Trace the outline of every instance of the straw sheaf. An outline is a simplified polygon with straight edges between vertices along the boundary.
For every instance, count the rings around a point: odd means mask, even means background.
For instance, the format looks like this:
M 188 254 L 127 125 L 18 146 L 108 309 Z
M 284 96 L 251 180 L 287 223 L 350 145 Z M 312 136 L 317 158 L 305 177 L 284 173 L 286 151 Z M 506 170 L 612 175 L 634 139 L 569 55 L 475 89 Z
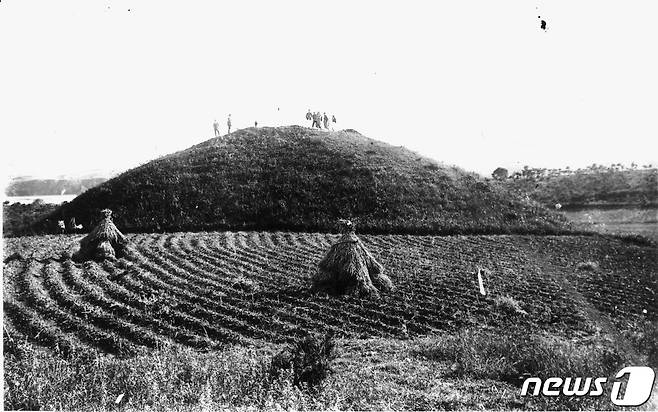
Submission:
M 121 256 L 126 252 L 126 248 L 128 244 L 127 238 L 122 234 L 114 224 L 111 217 L 111 211 L 105 208 L 101 213 L 103 218 L 95 228 L 86 236 L 80 242 L 80 249 L 74 256 L 74 260 L 85 260 L 94 259 L 101 260 Z
M 361 296 L 378 296 L 380 291 L 389 291 L 393 289 L 393 285 L 390 279 L 385 275 L 383 266 L 376 260 L 357 236 L 353 233 L 345 233 L 337 243 L 332 246 L 323 259 L 319 262 L 318 271 L 314 279 L 314 289 L 341 294 L 353 294 Z

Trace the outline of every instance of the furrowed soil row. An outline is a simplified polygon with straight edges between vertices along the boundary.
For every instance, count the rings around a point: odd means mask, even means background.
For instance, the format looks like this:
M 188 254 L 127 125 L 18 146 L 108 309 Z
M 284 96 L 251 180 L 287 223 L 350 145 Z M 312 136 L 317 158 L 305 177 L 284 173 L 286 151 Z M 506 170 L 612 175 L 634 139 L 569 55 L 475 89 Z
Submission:
M 151 331 L 168 340 L 197 348 L 207 348 L 211 346 L 211 342 L 205 338 L 192 335 L 185 331 L 172 326 L 145 314 L 142 310 L 146 305 L 139 308 L 134 299 L 123 301 L 106 297 L 104 291 L 109 288 L 106 283 L 101 286 L 85 281 L 80 269 L 70 261 L 66 261 L 63 276 L 63 280 L 69 288 L 76 291 L 83 300 L 94 306 L 100 307 L 112 315 Z M 87 272 L 86 279 L 94 279 L 107 278 L 106 272 L 99 277 Z
M 337 318 L 318 310 L 314 310 L 312 305 L 303 299 L 298 297 L 296 292 L 289 293 L 278 291 L 269 291 L 257 294 L 256 299 L 263 304 L 262 309 L 263 313 L 280 313 L 287 310 L 289 314 L 281 314 L 281 316 L 296 325 L 302 325 L 306 328 L 310 327 L 315 330 L 329 330 L 338 335 L 343 336 L 347 336 L 358 331 L 359 326 L 350 322 Z
M 222 343 L 238 343 L 249 344 L 253 343 L 252 339 L 234 330 L 223 327 L 224 324 L 232 324 L 227 321 L 217 323 L 225 317 L 218 313 L 206 310 L 196 302 L 202 299 L 180 288 L 168 284 L 160 280 L 160 276 L 165 277 L 159 270 L 150 264 L 151 271 L 143 272 L 138 265 L 134 267 L 122 261 L 116 262 L 123 270 L 123 275 L 117 277 L 116 281 L 128 290 L 142 296 L 146 295 L 146 299 L 154 297 L 160 301 L 155 315 L 164 320 L 193 328 L 196 333 Z
M 215 342 L 228 343 L 250 343 L 249 340 L 223 328 L 217 328 L 206 321 L 197 318 L 182 311 L 177 300 L 166 294 L 160 288 L 152 288 L 139 280 L 138 275 L 136 280 L 130 278 L 138 272 L 136 268 L 129 274 L 130 269 L 126 270 L 126 265 L 119 269 L 113 263 L 105 262 L 104 267 L 111 275 L 115 283 L 114 289 L 125 291 L 130 294 L 136 296 L 135 301 L 139 303 L 144 311 L 148 311 L 159 321 L 172 327 L 177 338 L 183 339 L 187 345 L 203 349 L 214 346 Z
M 321 317 L 326 322 L 330 312 L 334 317 L 331 319 L 339 325 L 342 324 L 357 332 L 361 332 L 371 324 L 378 328 L 371 331 L 376 334 L 386 333 L 387 326 L 372 320 L 363 317 L 354 312 L 348 312 L 342 309 L 338 309 L 325 298 L 321 296 L 314 296 L 307 290 L 310 285 L 306 285 L 306 278 L 302 277 L 305 282 L 301 285 L 285 283 L 282 282 L 283 286 L 277 289 L 276 295 L 278 299 L 289 299 L 293 305 L 302 305 L 314 311 L 314 316 Z M 240 250 L 240 261 L 231 255 L 221 255 L 223 253 L 227 251 L 218 246 L 214 250 L 223 260 L 234 261 L 237 265 L 241 262 L 247 262 L 257 267 L 266 268 L 269 274 L 277 274 L 284 277 L 287 272 L 279 269 L 279 266 L 291 268 L 287 263 L 279 261 L 274 266 L 272 261 L 267 257 L 263 257 L 261 253 L 252 252 L 248 250 Z M 324 304 L 313 304 L 310 299 L 326 302 Z M 277 252 L 273 252 L 268 256 L 272 257 L 275 256 Z M 296 296 L 303 296 L 307 299 L 300 299 Z M 294 290 L 290 291 L 290 286 L 293 286 Z M 341 307 L 345 303 L 341 302 Z M 292 266 L 293 270 L 297 267 Z M 380 330 L 383 326 L 384 331 Z
M 193 274 L 198 272 L 198 268 L 189 265 L 185 262 L 176 262 L 176 257 L 163 250 L 158 251 L 169 259 L 166 259 L 144 249 L 140 251 L 147 259 L 162 268 L 160 273 L 166 272 L 168 277 L 169 290 L 175 291 L 188 290 L 195 293 L 190 293 L 190 302 L 197 301 L 204 303 L 203 310 L 197 310 L 198 314 L 207 309 L 211 320 L 218 321 L 238 331 L 243 335 L 256 339 L 263 339 L 277 341 L 283 341 L 287 338 L 276 333 L 253 326 L 249 321 L 263 324 L 263 317 L 249 312 L 238 306 L 233 306 L 230 302 L 236 300 L 223 293 L 219 294 L 214 290 L 222 287 L 218 283 L 209 281 Z M 210 290 L 199 287 L 199 283 L 208 286 Z M 148 268 L 153 274 L 153 265 Z M 212 307 L 212 314 L 208 308 Z
M 353 307 L 359 311 L 367 319 L 375 319 L 390 327 L 394 328 L 404 322 L 408 330 L 421 334 L 426 333 L 436 327 L 436 323 L 439 319 L 431 312 L 423 308 L 417 308 L 416 312 L 410 316 L 408 312 L 403 311 L 399 309 L 397 304 L 392 304 L 385 301 L 365 301 L 349 296 L 343 298 L 347 303 L 347 307 Z M 294 268 L 295 262 L 303 261 L 305 257 L 315 252 L 311 250 L 306 250 L 307 253 L 303 253 L 290 246 L 286 246 L 280 245 L 281 255 L 285 256 L 291 262 L 279 260 L 280 265 L 292 265 Z M 282 259 L 279 255 L 272 254 L 272 259 Z M 444 328 L 446 323 L 441 323 L 439 328 Z M 413 321 L 405 318 L 412 318 L 417 318 Z M 268 251 L 265 253 L 270 253 L 274 251 Z
M 518 282 L 506 284 L 487 283 L 490 291 L 498 290 L 505 295 L 527 298 L 529 296 L 544 296 L 546 300 L 546 305 L 535 302 L 536 298 L 527 302 L 526 306 L 538 312 L 542 311 L 542 306 L 551 305 L 551 301 L 557 298 L 569 303 L 569 297 L 561 290 L 559 285 L 551 279 L 535 275 L 539 273 L 539 268 L 529 268 L 518 267 L 509 270 L 512 274 L 521 270 L 535 274 L 532 278 L 534 286 L 524 279 L 520 285 Z M 451 295 L 474 302 L 469 307 L 479 307 L 483 315 L 488 316 L 489 310 L 482 308 L 481 298 L 474 292 L 477 287 L 473 280 L 468 281 L 470 293 L 463 293 L 451 288 Z M 578 316 L 574 316 L 575 306 L 572 301 L 570 305 L 565 305 L 547 321 L 551 323 L 557 322 L 578 323 Z M 491 280 L 500 278 L 499 274 L 506 270 L 492 259 L 487 262 L 479 262 L 482 267 L 491 269 L 497 276 Z M 489 256 L 496 256 L 487 248 L 491 243 L 498 244 L 500 240 L 483 237 L 479 253 Z M 462 252 L 453 253 L 454 248 L 443 245 L 440 250 L 444 257 L 461 260 Z M 420 292 L 428 297 L 441 295 L 438 290 L 427 289 Z M 505 252 L 505 244 L 501 248 L 502 252 L 497 256 L 505 258 L 509 252 Z M 387 239 L 381 239 L 382 244 L 386 244 Z M 472 273 L 471 279 L 475 279 L 475 273 Z M 461 286 L 457 289 L 463 289 L 463 280 Z M 409 239 L 402 238 L 403 243 Z M 393 261 L 400 261 L 399 257 Z M 415 284 L 409 287 L 416 288 Z
M 314 325 L 313 329 L 317 329 L 325 325 L 315 321 L 308 316 L 301 316 L 296 314 L 297 307 L 284 302 L 272 300 L 261 293 L 252 293 L 240 296 L 241 301 L 236 302 L 239 304 L 249 304 L 251 310 L 256 311 L 256 316 L 265 317 L 271 316 L 280 317 L 273 326 L 282 325 L 283 328 L 293 328 L 296 332 L 295 337 L 304 332 L 298 328 L 304 326 Z M 198 267 L 201 267 L 205 275 L 214 279 L 219 277 L 224 280 L 229 279 L 236 279 L 235 274 L 230 272 L 237 272 L 238 276 L 244 273 L 248 274 L 250 279 L 256 277 L 253 271 L 246 273 L 242 267 L 227 267 L 227 269 L 235 269 L 231 271 L 219 268 L 217 264 L 213 264 L 214 258 L 206 255 L 202 252 L 203 248 L 198 245 L 196 249 L 192 250 L 181 240 L 181 245 L 178 246 L 183 253 L 187 253 L 187 258 Z M 331 328 L 334 333 L 343 334 L 343 330 Z M 265 282 L 272 283 L 272 280 L 261 276 L 259 280 L 261 279 Z
M 108 263 L 104 264 L 105 269 L 99 268 L 96 263 L 87 263 L 85 266 L 85 273 L 101 287 L 112 298 L 138 311 L 151 312 L 155 313 L 161 309 L 161 305 L 156 302 L 150 302 L 143 299 L 142 296 L 128 290 L 119 284 L 109 280 L 108 277 L 116 280 L 121 277 L 123 272 L 118 272 L 112 264 Z M 198 327 L 202 335 L 196 335 L 188 329 L 189 325 L 196 325 L 189 322 L 189 316 L 186 315 L 176 316 L 172 314 L 169 318 L 168 322 L 158 318 L 154 320 L 165 329 L 174 334 L 175 340 L 179 340 L 183 343 L 190 346 L 200 348 L 206 348 L 212 346 L 212 342 L 206 337 L 202 326 Z
M 80 295 L 71 292 L 63 282 L 59 272 L 52 261 L 44 265 L 43 274 L 43 284 L 48 293 L 60 307 L 66 309 L 71 315 L 77 317 L 86 323 L 97 327 L 102 330 L 116 335 L 126 340 L 136 344 L 152 348 L 163 346 L 164 342 L 150 331 L 139 327 L 104 311 L 100 307 L 91 305 L 85 302 Z
M 650 261 L 655 258 L 648 254 L 640 253 L 642 249 L 636 248 L 631 255 L 628 247 L 622 248 L 615 242 L 605 242 L 597 247 L 581 244 L 582 240 L 576 237 L 563 239 L 550 237 L 544 241 L 550 246 L 550 250 L 558 250 L 565 254 L 572 254 L 575 261 L 569 265 L 550 256 L 545 257 L 578 291 L 600 311 L 615 318 L 644 317 L 643 310 L 647 310 L 647 317 L 656 320 L 656 295 L 658 292 L 658 279 L 651 269 L 654 263 Z M 528 253 L 533 253 L 542 249 L 533 238 L 525 238 Z M 577 263 L 594 262 L 598 267 L 593 270 L 577 269 Z M 616 259 L 620 263 L 614 265 Z
M 106 352 L 117 354 L 124 354 L 128 355 L 135 352 L 135 348 L 133 344 L 119 336 L 108 334 L 86 323 L 60 308 L 48 293 L 41 285 L 42 272 L 44 265 L 31 259 L 27 264 L 25 275 L 19 278 L 17 292 L 24 301 L 26 305 L 35 310 L 38 314 L 46 319 L 52 319 L 63 332 L 75 334 L 82 341 L 90 345 L 95 346 Z
M 539 273 L 537 268 L 522 268 L 523 259 L 509 259 L 517 265 L 503 264 L 494 260 L 494 256 L 506 260 L 509 255 L 508 249 L 517 249 L 507 243 L 507 237 L 483 237 L 480 253 L 491 257 L 484 267 L 491 268 L 493 275 L 487 283 L 490 291 L 525 299 L 527 308 L 541 313 L 543 306 L 551 306 L 551 302 L 559 292 L 559 286 L 550 279 L 546 279 Z M 527 302 L 527 296 L 537 296 L 538 294 L 545 296 L 546 305 L 538 304 L 535 298 Z M 527 278 L 520 278 L 515 274 L 520 271 L 533 273 L 530 284 Z M 516 277 L 516 281 L 505 284 L 498 281 L 501 277 L 505 279 Z M 451 254 L 451 248 L 444 246 L 440 249 L 444 256 Z M 548 323 L 564 321 L 565 317 L 561 316 L 554 316 Z M 570 317 L 573 310 L 573 303 L 572 308 L 563 310 L 563 315 Z M 500 276 L 501 272 L 514 275 L 515 276 Z M 476 287 L 471 281 L 471 291 Z M 567 298 L 566 294 L 562 294 L 561 298 Z
M 296 288 L 295 293 L 302 295 L 308 295 L 306 290 L 309 285 L 305 285 L 305 277 L 300 275 L 299 279 L 303 282 L 300 286 L 299 282 L 290 282 L 286 277 L 287 273 L 280 270 L 275 266 L 273 266 L 270 260 L 248 250 L 239 250 L 239 255 L 231 252 L 221 246 L 217 246 L 213 249 L 209 249 L 206 245 L 205 249 L 206 253 L 200 255 L 209 262 L 219 265 L 224 262 L 231 264 L 234 269 L 248 275 L 256 277 L 264 282 L 275 284 L 273 288 L 277 296 L 284 294 L 291 286 Z M 306 305 L 307 301 L 299 298 L 295 303 Z M 319 316 L 332 308 L 322 307 Z M 344 323 L 346 320 L 336 318 L 337 323 Z M 254 273 L 244 268 L 257 268 Z M 268 275 L 261 275 L 264 271 Z M 280 279 L 273 278 L 275 276 Z
M 3 301 L 4 319 L 3 321 L 10 331 L 13 329 L 17 331 L 16 336 L 12 339 L 19 340 L 23 337 L 30 342 L 37 345 L 52 349 L 64 356 L 68 356 L 82 345 L 74 342 L 71 334 L 66 333 L 56 326 L 48 323 L 34 311 L 21 302 L 17 301 Z M 12 325 L 20 325 L 18 328 Z
M 379 308 L 384 302 L 380 301 L 360 300 L 350 296 L 334 297 L 327 296 L 323 294 L 313 294 L 307 292 L 310 298 L 322 302 L 324 306 L 334 308 L 340 308 L 339 312 L 343 316 L 351 314 L 355 321 L 361 324 L 370 325 L 377 330 L 383 330 L 394 335 L 400 334 L 404 318 L 395 313 L 388 313 L 382 312 Z M 256 258 L 262 255 L 267 255 L 269 260 L 275 263 L 274 267 L 279 267 L 286 272 L 295 271 L 309 270 L 306 262 L 307 255 L 298 255 L 288 250 L 283 246 L 279 246 L 279 250 L 263 250 L 253 254 Z M 371 308 L 374 304 L 375 309 Z M 281 258 L 285 256 L 288 258 Z
M 273 307 L 265 307 L 261 299 L 256 300 L 253 293 L 246 292 L 234 286 L 236 278 L 199 259 L 195 255 L 189 254 L 176 242 L 172 247 L 172 253 L 162 252 L 170 262 L 184 273 L 190 273 L 188 280 L 194 284 L 207 286 L 223 293 L 221 300 L 223 309 L 231 310 L 233 314 L 248 323 L 255 325 L 270 334 L 279 341 L 292 340 L 303 332 L 297 326 L 297 322 L 287 322 L 278 317 L 288 318 L 290 317 L 279 308 Z M 262 321 L 268 318 L 268 322 Z M 196 251 L 192 253 L 199 254 Z
M 270 308 L 265 311 L 271 311 L 278 307 L 287 307 L 292 309 L 294 314 L 298 309 L 306 311 L 306 316 L 302 317 L 295 315 L 297 319 L 315 324 L 323 329 L 329 328 L 332 332 L 342 335 L 349 335 L 351 330 L 355 334 L 363 327 L 346 320 L 330 316 L 324 307 L 317 311 L 310 307 L 308 301 L 286 293 L 286 289 L 275 286 L 266 294 L 259 294 L 257 299 L 263 302 Z M 238 273 L 246 274 L 251 278 L 257 278 L 263 284 L 277 284 L 277 280 L 265 275 L 259 273 L 266 270 L 272 276 L 273 268 L 266 267 L 265 262 L 255 261 L 248 261 L 244 253 L 240 251 L 241 259 L 236 258 L 234 253 L 218 246 L 213 250 L 209 250 L 206 245 L 202 243 L 201 250 L 207 250 L 208 254 L 198 251 L 198 257 L 211 265 L 219 265 L 228 263 L 233 270 Z M 245 262 L 249 263 L 256 271 L 249 271 L 245 269 Z M 294 294 L 305 295 L 306 291 L 298 290 Z M 230 277 L 230 272 L 224 272 Z
M 361 300 L 351 296 L 344 296 L 339 299 L 341 306 L 357 313 L 364 319 L 368 321 L 375 321 L 379 327 L 385 327 L 395 332 L 400 333 L 400 328 L 402 324 L 406 324 L 407 329 L 413 333 L 424 334 L 432 330 L 432 319 L 428 318 L 424 319 L 417 318 L 422 322 L 411 322 L 413 315 L 402 311 L 394 304 L 390 302 L 391 297 L 389 293 L 384 300 Z M 290 262 L 279 260 L 282 258 L 273 251 L 266 251 L 263 253 L 271 253 L 271 258 L 278 261 L 282 267 L 294 270 L 295 266 L 299 267 L 306 256 L 313 252 L 309 251 L 306 255 L 292 249 L 283 251 Z M 328 302 L 336 302 L 336 298 L 323 296 L 322 298 Z
M 342 337 L 399 337 L 425 335 L 466 325 L 506 326 L 514 324 L 553 331 L 592 333 L 592 325 L 601 324 L 611 329 L 658 318 L 656 306 L 658 253 L 650 247 L 602 237 L 568 236 L 425 236 L 363 235 L 359 237 L 383 265 L 397 288 L 376 300 L 314 293 L 309 289 L 319 261 L 340 236 L 335 234 L 276 232 L 235 232 L 148 234 L 129 234 L 135 252 L 126 259 L 79 264 L 59 259 L 65 251 L 70 251 L 75 238 L 64 236 L 12 238 L 5 244 L 6 253 L 19 252 L 24 258 L 6 263 L 3 268 L 5 337 L 59 350 L 61 356 L 94 348 L 124 356 L 174 343 L 204 350 L 215 350 L 226 344 L 257 345 L 261 342 L 291 342 L 307 332 L 331 331 Z M 497 297 L 512 296 L 528 314 L 523 316 L 511 315 L 498 305 Z M 486 296 L 480 295 L 477 277 L 478 266 L 488 271 L 483 274 Z M 34 261 L 30 256 L 42 256 L 44 261 Z M 592 267 L 581 269 L 583 262 Z
M 331 245 L 330 243 L 326 242 L 324 236 L 319 236 L 322 234 L 314 233 L 309 233 L 304 236 L 302 236 L 298 239 L 300 246 L 304 246 L 320 252 L 322 258 Z
M 372 243 L 377 245 L 374 249 L 380 249 L 381 254 L 387 251 L 385 261 L 386 270 L 394 279 L 400 290 L 410 293 L 415 299 L 422 298 L 422 307 L 428 308 L 437 307 L 437 302 L 441 302 L 444 297 L 458 298 L 459 300 L 478 304 L 477 285 L 472 278 L 476 275 L 465 271 L 463 266 L 458 266 L 454 268 L 443 268 L 441 257 L 427 253 L 420 259 L 414 259 L 414 263 L 419 266 L 413 272 L 414 276 L 408 276 L 398 279 L 395 274 L 409 272 L 409 253 L 412 249 L 415 254 L 416 250 L 409 248 L 405 251 L 397 251 L 393 244 L 387 244 L 385 238 Z M 453 273 L 459 273 L 456 277 Z
M 29 340 L 27 335 L 21 331 L 15 328 L 9 315 L 8 317 L 6 312 L 2 312 L 6 314 L 3 318 L 3 345 L 6 347 L 15 343 L 23 341 L 25 342 Z M 6 306 L 14 304 L 14 305 L 19 304 L 17 301 L 8 301 L 4 300 L 3 303 L 3 311 L 4 311 Z
M 138 272 L 133 273 L 140 276 L 140 280 L 149 286 L 154 291 L 167 290 L 177 296 L 177 308 L 207 322 L 219 323 L 225 331 L 238 335 L 247 340 L 267 337 L 267 332 L 256 328 L 249 324 L 233 317 L 223 302 L 224 296 L 213 291 L 204 290 L 187 281 L 183 281 L 171 273 L 178 271 L 174 266 L 153 254 L 142 256 L 138 263 L 148 274 L 155 275 L 155 279 Z M 147 258 L 152 259 L 155 263 L 147 262 Z M 233 328 L 224 328 L 225 324 Z M 270 336 L 271 339 L 277 336 Z M 188 290 L 196 291 L 192 293 Z

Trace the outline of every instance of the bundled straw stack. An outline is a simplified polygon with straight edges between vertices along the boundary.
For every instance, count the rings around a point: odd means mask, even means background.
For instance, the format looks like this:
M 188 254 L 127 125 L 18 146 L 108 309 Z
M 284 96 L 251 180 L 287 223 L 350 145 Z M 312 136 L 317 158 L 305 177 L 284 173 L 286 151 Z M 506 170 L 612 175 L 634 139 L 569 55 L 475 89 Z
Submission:
M 97 260 L 112 259 L 118 256 L 121 257 L 126 253 L 128 241 L 124 235 L 117 229 L 112 220 L 112 210 L 105 209 L 100 212 L 102 218 L 98 225 L 86 236 L 80 242 L 80 250 L 73 255 L 73 259 L 77 261 L 84 261 L 92 259 Z
M 313 280 L 313 289 L 334 294 L 347 294 L 356 295 L 361 297 L 365 296 L 378 297 L 380 291 L 389 291 L 393 289 L 393 285 L 389 277 L 383 273 L 384 268 L 371 254 L 356 235 L 354 226 L 349 220 L 341 220 L 339 223 L 342 235 L 338 242 L 333 245 L 319 264 L 318 270 Z

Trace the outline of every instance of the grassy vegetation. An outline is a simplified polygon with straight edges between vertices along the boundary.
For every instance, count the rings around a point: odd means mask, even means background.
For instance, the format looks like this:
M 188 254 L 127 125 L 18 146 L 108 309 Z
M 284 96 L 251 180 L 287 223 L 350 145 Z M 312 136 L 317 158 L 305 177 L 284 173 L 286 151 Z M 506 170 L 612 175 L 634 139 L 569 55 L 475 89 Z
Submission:
M 565 339 L 557 336 L 528 333 L 528 330 L 511 328 L 504 333 L 487 329 L 462 329 L 458 334 L 431 340 L 420 348 L 419 353 L 431 359 L 452 362 L 451 370 L 452 376 L 473 379 L 488 379 L 507 382 L 519 387 L 527 377 L 539 377 L 545 379 L 552 377 L 612 377 L 620 369 L 638 360 L 608 338 L 600 336 L 584 339 Z M 553 399 L 543 397 L 533 400 L 547 409 L 552 409 L 558 406 L 563 410 L 584 409 L 614 409 L 607 397 L 595 398 L 561 397 Z
M 527 312 L 523 309 L 518 301 L 512 297 L 508 296 L 499 296 L 494 299 L 494 303 L 496 307 L 501 309 L 506 312 L 513 315 L 527 315 Z
M 77 353 L 68 358 L 63 358 L 18 342 L 5 356 L 5 409 L 124 410 L 199 410 L 253 407 L 260 409 L 326 410 L 331 409 L 352 410 L 507 409 L 614 409 L 606 397 L 577 399 L 568 397 L 544 398 L 521 397 L 518 376 L 610 376 L 629 361 L 627 356 L 603 336 L 588 340 L 568 340 L 560 336 L 536 335 L 509 330 L 468 328 L 455 335 L 444 334 L 417 340 L 371 339 L 337 341 L 336 358 L 329 361 L 333 372 L 327 375 L 313 388 L 295 385 L 295 372 L 292 368 L 272 374 L 272 363 L 280 347 L 268 346 L 249 348 L 232 346 L 206 353 L 178 347 L 142 353 L 126 360 L 89 351 Z
M 607 207 L 624 205 L 647 206 L 658 206 L 658 169 L 647 164 L 642 170 L 636 168 L 626 169 L 620 164 L 608 166 L 592 165 L 587 168 L 574 170 L 566 169 L 542 169 L 526 167 L 521 171 L 504 180 L 503 184 L 514 192 L 525 195 L 541 203 L 552 207 L 558 203 L 567 208 L 581 208 L 587 206 Z
M 466 328 L 453 335 L 445 336 L 441 339 L 433 340 L 421 350 L 422 354 L 432 359 L 449 361 L 453 362 L 452 372 L 456 376 L 467 376 L 477 378 L 487 378 L 505 381 L 519 386 L 527 376 L 536 376 L 543 379 L 553 376 L 609 376 L 630 360 L 630 356 L 610 342 L 604 342 L 598 338 L 586 343 L 545 335 L 535 335 L 519 328 L 512 328 L 502 335 L 487 329 Z
M 333 230 L 337 218 L 351 218 L 363 233 L 452 234 L 461 233 L 556 233 L 565 231 L 563 218 L 530 201 L 458 168 L 439 164 L 401 147 L 396 147 L 367 138 L 354 131 L 325 132 L 294 126 L 277 128 L 244 129 L 147 163 L 86 192 L 31 229 L 37 232 L 47 232 L 61 215 L 75 216 L 77 222 L 88 227 L 100 210 L 107 207 L 114 211 L 114 220 L 121 231 L 132 232 L 223 230 L 268 230 L 323 231 Z
M 11 236 L 18 235 L 35 222 L 39 221 L 56 211 L 60 206 L 46 203 L 38 199 L 30 204 L 25 204 L 17 203 L 9 204 L 6 201 L 3 205 L 3 236 Z

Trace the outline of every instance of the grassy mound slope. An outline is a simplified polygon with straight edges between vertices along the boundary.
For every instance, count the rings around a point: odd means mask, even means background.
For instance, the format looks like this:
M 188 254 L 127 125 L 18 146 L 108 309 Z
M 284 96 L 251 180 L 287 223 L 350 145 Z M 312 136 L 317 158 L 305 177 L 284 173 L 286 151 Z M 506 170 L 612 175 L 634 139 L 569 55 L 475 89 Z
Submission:
M 275 128 L 251 128 L 237 131 L 228 136 L 212 139 L 183 151 L 169 155 L 128 171 L 95 188 L 89 190 L 33 228 L 44 232 L 54 220 L 73 216 L 87 227 L 102 208 L 112 208 L 117 226 L 124 231 L 242 230 L 246 229 L 273 230 L 324 231 L 333 228 L 337 218 L 351 218 L 358 221 L 360 232 L 436 234 L 463 233 L 556 233 L 564 228 L 563 220 L 535 203 L 524 201 L 504 188 L 485 181 L 475 174 L 434 162 L 402 147 L 396 147 L 364 137 L 356 131 L 324 132 L 296 126 Z

